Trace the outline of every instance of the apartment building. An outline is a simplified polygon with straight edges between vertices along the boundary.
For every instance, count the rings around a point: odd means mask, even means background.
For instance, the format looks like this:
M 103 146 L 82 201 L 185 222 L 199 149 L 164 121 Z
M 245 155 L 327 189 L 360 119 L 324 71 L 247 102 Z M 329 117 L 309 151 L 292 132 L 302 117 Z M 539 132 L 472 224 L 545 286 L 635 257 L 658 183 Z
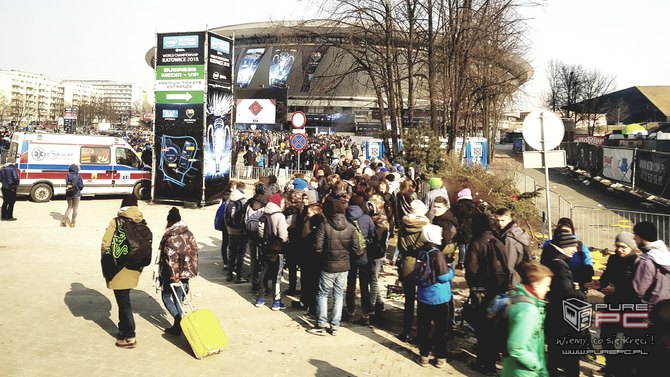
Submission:
M 13 70 L 0 70 L 0 96 L 5 96 L 6 102 L 2 109 L 2 123 L 11 121 L 21 124 L 47 124 L 54 123 L 63 115 L 64 101 L 64 90 L 61 82 L 50 79 L 45 75 Z

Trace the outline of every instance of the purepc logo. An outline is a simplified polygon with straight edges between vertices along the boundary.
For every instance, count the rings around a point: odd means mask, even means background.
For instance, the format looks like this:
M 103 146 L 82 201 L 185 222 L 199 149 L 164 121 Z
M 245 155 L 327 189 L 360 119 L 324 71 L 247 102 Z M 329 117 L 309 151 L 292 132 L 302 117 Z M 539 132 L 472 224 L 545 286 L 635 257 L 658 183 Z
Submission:
M 640 303 L 634 304 L 592 304 L 576 298 L 563 300 L 563 318 L 574 329 L 579 332 L 589 329 L 594 318 L 594 327 L 599 328 L 604 324 L 615 324 L 627 329 L 647 329 L 649 326 L 649 305 Z
M 573 328 L 578 332 L 586 330 L 590 328 L 593 315 L 593 309 L 591 304 L 576 298 L 570 298 L 563 301 L 562 305 L 563 307 L 563 319 Z

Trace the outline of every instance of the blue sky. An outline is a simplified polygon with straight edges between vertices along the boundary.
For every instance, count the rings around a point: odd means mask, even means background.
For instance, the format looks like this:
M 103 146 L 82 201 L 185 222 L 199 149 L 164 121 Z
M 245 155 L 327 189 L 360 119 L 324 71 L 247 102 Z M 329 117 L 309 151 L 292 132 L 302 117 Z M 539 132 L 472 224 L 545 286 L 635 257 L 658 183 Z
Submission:
M 232 24 L 260 21 L 303 18 L 313 13 L 308 0 L 197 0 L 187 1 L 165 0 L 117 0 L 113 1 L 77 0 L 21 0 L 2 5 L 0 16 L 0 69 L 15 69 L 44 74 L 57 79 L 107 79 L 151 86 L 153 72 L 144 61 L 144 53 L 155 44 L 155 32 L 190 31 Z M 666 0 L 545 0 L 545 6 L 523 11 L 529 19 L 531 49 L 528 57 L 536 72 L 534 80 L 525 87 L 527 106 L 539 105 L 539 94 L 547 86 L 544 72 L 547 61 L 553 58 L 599 70 L 617 76 L 617 89 L 638 85 L 670 85 L 670 52 L 667 48 L 667 27 L 664 19 L 670 12 L 670 3 Z

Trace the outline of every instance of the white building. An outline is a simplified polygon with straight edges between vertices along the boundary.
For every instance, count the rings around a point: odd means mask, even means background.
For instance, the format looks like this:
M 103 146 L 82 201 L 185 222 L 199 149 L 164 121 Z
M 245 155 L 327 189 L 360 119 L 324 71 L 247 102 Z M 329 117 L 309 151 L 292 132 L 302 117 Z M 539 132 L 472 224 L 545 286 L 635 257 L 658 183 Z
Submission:
M 13 70 L 0 70 L 0 96 L 6 97 L 6 107 L 1 115 L 3 123 L 11 121 L 25 125 L 34 122 L 41 124 L 55 124 L 59 118 L 63 115 L 64 99 L 63 87 L 59 81 L 52 80 L 43 75 Z
M 112 123 L 125 123 L 130 119 L 132 112 L 133 102 L 139 98 L 133 85 L 125 83 L 119 83 L 107 80 L 67 80 L 63 83 L 84 85 L 92 87 L 102 92 L 104 98 L 109 101 L 112 108 L 117 115 L 118 119 L 112 119 Z
M 73 107 L 78 108 L 84 104 L 91 104 L 104 97 L 103 91 L 93 86 L 77 82 L 67 81 L 63 81 L 64 97 L 64 103 L 65 107 Z

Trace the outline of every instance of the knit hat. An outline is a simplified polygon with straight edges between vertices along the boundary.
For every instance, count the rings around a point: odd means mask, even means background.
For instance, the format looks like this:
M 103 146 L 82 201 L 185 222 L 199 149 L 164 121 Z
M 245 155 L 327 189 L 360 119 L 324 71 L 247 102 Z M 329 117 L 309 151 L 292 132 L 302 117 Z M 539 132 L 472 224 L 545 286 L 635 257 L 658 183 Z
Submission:
M 345 208 L 341 200 L 337 199 L 332 200 L 332 204 L 333 214 L 344 214 L 345 212 Z
M 468 188 L 466 188 L 458 192 L 457 197 L 457 201 L 462 199 L 466 199 L 473 200 L 471 190 Z
M 293 185 L 296 190 L 303 190 L 307 187 L 307 183 L 305 180 L 298 178 L 297 178 L 293 181 Z
M 280 194 L 278 193 L 276 193 L 269 197 L 269 202 L 272 203 L 276 204 L 277 206 L 281 206 L 281 202 L 282 198 Z
M 637 245 L 634 239 L 634 235 L 632 233 L 626 232 L 622 232 L 616 235 L 615 243 L 619 243 L 620 242 L 625 244 L 632 249 L 636 249 Z
M 138 205 L 138 201 L 136 196 L 132 195 L 126 195 L 122 200 L 121 207 L 125 207 L 136 206 Z
M 169 211 L 167 218 L 167 222 L 173 224 L 177 222 L 181 221 L 181 216 L 179 211 L 176 207 L 172 207 Z
M 433 244 L 440 245 L 442 242 L 442 228 L 439 226 L 431 224 L 428 224 L 422 227 L 422 238 L 426 241 Z
M 411 214 L 424 216 L 428 212 L 428 208 L 427 207 L 422 201 L 418 200 L 414 200 L 410 203 L 411 209 Z
M 575 235 L 568 233 L 559 233 L 555 238 L 555 244 L 561 248 L 571 247 L 575 247 L 578 245 L 578 241 Z
M 437 177 L 433 177 L 428 181 L 430 190 L 436 189 L 442 187 L 443 183 L 441 179 Z

